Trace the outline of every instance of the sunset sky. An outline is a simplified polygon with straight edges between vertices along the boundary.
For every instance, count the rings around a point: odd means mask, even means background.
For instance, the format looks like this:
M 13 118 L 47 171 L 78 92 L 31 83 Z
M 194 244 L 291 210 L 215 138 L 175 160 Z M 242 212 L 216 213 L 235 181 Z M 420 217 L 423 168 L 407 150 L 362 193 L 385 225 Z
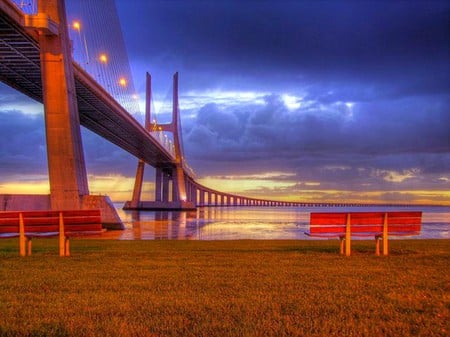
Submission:
M 242 195 L 281 200 L 342 202 L 346 201 L 450 204 L 450 38 L 449 33 L 450 3 L 445 1 L 343 1 L 223 0 L 219 1 L 187 0 L 132 0 L 116 0 L 136 89 L 143 101 L 145 86 L 145 70 L 152 74 L 156 108 L 161 101 L 170 99 L 170 88 L 173 72 L 180 73 L 180 101 L 185 155 L 200 182 L 212 188 Z M 0 84 L 0 193 L 48 193 L 48 185 L 43 107 L 3 84 Z M 108 194 L 115 201 L 128 200 L 131 196 L 137 160 L 83 128 L 83 139 L 91 193 Z M 149 199 L 153 189 L 153 169 L 148 168 L 145 198 Z

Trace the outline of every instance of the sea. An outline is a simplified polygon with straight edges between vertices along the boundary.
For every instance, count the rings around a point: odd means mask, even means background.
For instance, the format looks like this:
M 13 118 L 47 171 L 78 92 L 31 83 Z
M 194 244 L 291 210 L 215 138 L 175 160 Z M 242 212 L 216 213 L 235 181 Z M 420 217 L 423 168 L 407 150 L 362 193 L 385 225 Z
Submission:
M 317 240 L 317 238 L 311 238 L 304 234 L 308 229 L 310 212 L 336 212 L 391 211 L 422 211 L 422 229 L 420 235 L 408 237 L 397 237 L 403 239 L 450 239 L 450 206 L 424 206 L 382 207 L 378 206 L 366 207 L 235 207 L 201 207 L 193 211 L 126 211 L 122 209 L 123 203 L 115 203 L 115 207 L 125 226 L 125 230 L 111 231 L 108 236 L 115 239 L 124 240 L 243 240 L 247 239 L 260 240 L 287 240 L 291 239 L 312 240 Z

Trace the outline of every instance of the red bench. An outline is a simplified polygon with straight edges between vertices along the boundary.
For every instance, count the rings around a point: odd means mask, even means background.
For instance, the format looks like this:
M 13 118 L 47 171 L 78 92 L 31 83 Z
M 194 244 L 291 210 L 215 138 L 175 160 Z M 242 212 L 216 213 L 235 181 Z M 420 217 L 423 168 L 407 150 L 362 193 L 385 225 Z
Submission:
M 70 256 L 70 251 L 69 238 L 74 236 L 96 234 L 102 233 L 101 214 L 100 210 L 75 210 L 53 211 L 0 211 L 0 238 L 19 237 L 19 252 L 21 256 L 31 255 L 32 242 L 32 238 L 39 237 L 46 237 L 59 236 L 59 250 L 60 256 Z
M 345 253 L 348 257 L 351 253 L 351 236 L 358 236 L 362 237 L 369 236 L 374 236 L 376 243 L 376 255 L 380 255 L 380 239 L 383 243 L 383 255 L 388 255 L 388 236 L 402 236 L 419 235 L 421 228 L 421 222 L 422 212 L 396 211 L 392 212 L 358 212 L 336 213 L 311 213 L 310 218 L 310 231 L 304 234 L 314 237 L 338 237 L 340 240 L 340 253 L 344 255 L 344 242 L 345 244 Z

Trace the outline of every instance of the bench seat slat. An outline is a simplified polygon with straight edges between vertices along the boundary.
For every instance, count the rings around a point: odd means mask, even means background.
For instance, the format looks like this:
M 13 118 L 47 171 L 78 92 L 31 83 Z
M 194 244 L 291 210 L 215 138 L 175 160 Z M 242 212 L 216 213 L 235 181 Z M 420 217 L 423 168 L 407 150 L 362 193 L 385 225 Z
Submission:
M 6 225 L 0 225 L 0 233 L 6 233 L 15 232 L 19 232 L 19 224 L 17 223 L 13 225 L 8 224 Z

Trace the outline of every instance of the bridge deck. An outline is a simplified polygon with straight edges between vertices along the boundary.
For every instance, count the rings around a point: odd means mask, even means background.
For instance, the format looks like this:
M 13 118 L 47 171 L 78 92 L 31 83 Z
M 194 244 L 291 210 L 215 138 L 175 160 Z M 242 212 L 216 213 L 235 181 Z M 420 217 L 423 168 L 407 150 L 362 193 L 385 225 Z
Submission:
M 152 166 L 171 166 L 175 163 L 172 155 L 160 144 L 112 97 L 80 67 L 74 62 L 74 72 L 80 123 L 87 128 Z M 0 0 L 0 80 L 35 100 L 42 103 L 42 91 L 40 61 L 40 52 L 37 32 L 23 27 L 24 15 L 10 1 Z

